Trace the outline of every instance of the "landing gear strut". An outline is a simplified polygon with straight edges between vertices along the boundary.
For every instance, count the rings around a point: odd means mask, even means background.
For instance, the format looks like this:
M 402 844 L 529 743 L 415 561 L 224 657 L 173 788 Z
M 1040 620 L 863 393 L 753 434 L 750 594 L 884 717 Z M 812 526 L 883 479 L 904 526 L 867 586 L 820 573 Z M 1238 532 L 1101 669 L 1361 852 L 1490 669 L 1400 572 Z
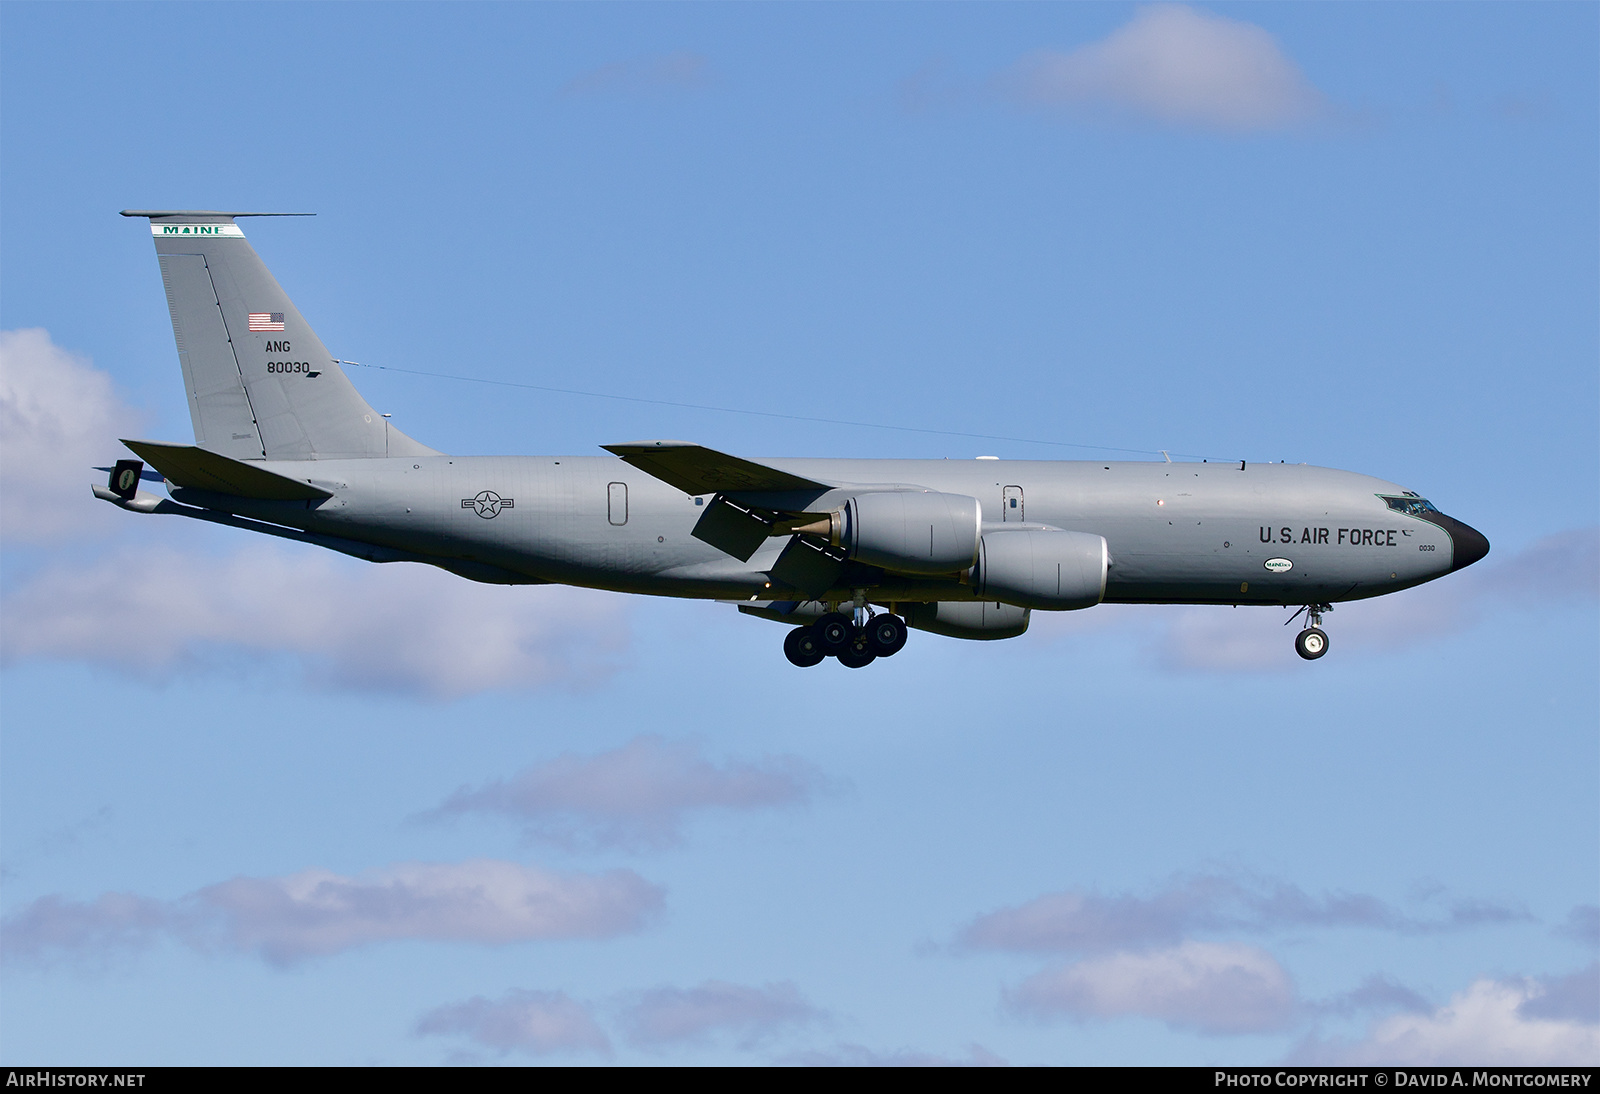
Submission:
M 890 657 L 904 647 L 909 632 L 904 620 L 892 613 L 872 614 L 863 605 L 852 615 L 841 612 L 830 612 L 809 626 L 796 627 L 784 640 L 784 652 L 791 663 L 800 667 L 812 667 L 831 655 L 848 668 L 862 668 L 880 657 Z
M 1304 611 L 1306 627 L 1297 634 L 1294 645 L 1297 654 L 1305 660 L 1314 660 L 1320 658 L 1326 653 L 1329 646 L 1329 636 L 1321 629 L 1323 612 L 1332 612 L 1332 604 L 1311 604 L 1304 607 L 1287 621 L 1292 622 Z

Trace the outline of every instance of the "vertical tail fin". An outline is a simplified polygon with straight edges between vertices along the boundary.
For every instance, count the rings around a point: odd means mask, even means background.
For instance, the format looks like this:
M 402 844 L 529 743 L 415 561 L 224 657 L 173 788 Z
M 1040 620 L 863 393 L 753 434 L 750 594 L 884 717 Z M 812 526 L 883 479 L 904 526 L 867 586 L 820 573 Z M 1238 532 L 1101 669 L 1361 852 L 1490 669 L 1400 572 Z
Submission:
M 306 460 L 431 455 L 438 453 L 395 429 L 362 398 L 246 240 L 233 218 L 252 214 L 196 211 L 126 211 L 121 215 L 149 218 L 169 306 L 198 446 L 237 459 Z

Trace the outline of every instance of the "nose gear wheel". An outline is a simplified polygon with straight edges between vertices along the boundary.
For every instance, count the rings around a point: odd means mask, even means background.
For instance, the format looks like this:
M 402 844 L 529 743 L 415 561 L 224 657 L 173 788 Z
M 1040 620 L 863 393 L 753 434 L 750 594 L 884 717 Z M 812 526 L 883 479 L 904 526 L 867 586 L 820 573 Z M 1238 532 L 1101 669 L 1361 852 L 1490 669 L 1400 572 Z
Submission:
M 1319 628 L 1312 627 L 1302 630 L 1295 639 L 1295 649 L 1299 656 L 1307 660 L 1314 660 L 1323 656 L 1327 651 L 1329 644 L 1328 635 Z
M 1303 659 L 1314 660 L 1323 656 L 1327 651 L 1330 643 L 1328 635 L 1321 629 L 1323 613 L 1332 611 L 1332 604 L 1308 604 L 1297 611 L 1286 623 L 1291 623 L 1304 612 L 1306 627 L 1296 636 L 1294 644 L 1297 654 Z

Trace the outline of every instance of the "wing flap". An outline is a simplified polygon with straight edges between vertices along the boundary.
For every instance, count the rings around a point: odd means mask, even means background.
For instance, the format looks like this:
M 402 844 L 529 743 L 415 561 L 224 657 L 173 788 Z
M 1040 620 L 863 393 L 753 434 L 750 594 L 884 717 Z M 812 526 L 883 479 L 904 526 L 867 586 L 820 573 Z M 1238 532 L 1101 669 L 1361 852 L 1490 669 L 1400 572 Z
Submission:
M 817 598 L 832 588 L 843 568 L 846 556 L 843 551 L 813 537 L 797 535 L 792 537 L 769 572 L 774 580 L 797 590 L 809 598 Z
M 196 446 L 124 439 L 122 443 L 156 469 L 175 486 L 262 500 L 311 500 L 332 497 L 331 491 Z
M 691 532 L 692 536 L 719 549 L 743 562 L 747 562 L 773 532 L 773 521 L 751 508 L 738 505 L 719 494 L 714 499 Z

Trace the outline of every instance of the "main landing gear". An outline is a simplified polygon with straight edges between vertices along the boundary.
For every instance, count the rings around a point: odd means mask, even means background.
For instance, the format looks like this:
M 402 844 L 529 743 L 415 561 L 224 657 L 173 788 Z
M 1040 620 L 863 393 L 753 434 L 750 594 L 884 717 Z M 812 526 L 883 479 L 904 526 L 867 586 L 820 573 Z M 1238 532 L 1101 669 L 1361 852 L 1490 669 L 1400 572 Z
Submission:
M 858 608 L 854 615 L 832 611 L 811 625 L 795 628 L 784 640 L 784 651 L 790 662 L 800 667 L 812 667 L 830 655 L 849 668 L 863 668 L 879 657 L 888 657 L 898 652 L 906 643 L 908 632 L 907 625 L 899 616 L 889 613 L 872 615 L 864 608 Z
M 1306 627 L 1297 634 L 1294 645 L 1297 654 L 1305 660 L 1316 660 L 1326 653 L 1329 646 L 1329 636 L 1321 629 L 1323 612 L 1332 612 L 1331 604 L 1308 604 L 1289 618 L 1291 623 L 1304 611 L 1306 618 Z

